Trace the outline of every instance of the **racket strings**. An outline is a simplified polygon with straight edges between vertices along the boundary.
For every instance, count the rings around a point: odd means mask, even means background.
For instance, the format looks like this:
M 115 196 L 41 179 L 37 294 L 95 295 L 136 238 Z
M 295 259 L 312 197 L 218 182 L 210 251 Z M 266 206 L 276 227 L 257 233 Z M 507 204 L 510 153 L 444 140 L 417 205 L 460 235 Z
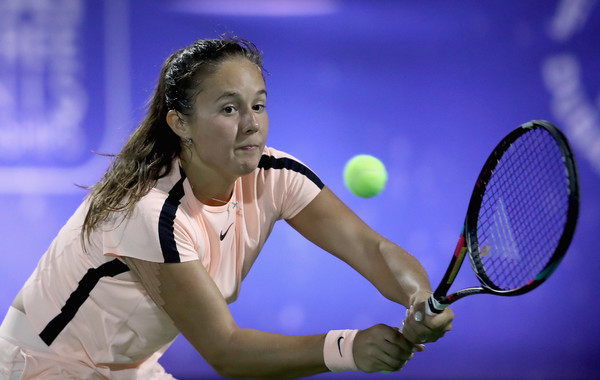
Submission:
M 502 290 L 516 289 L 532 281 L 544 268 L 551 258 L 555 251 L 563 232 L 567 217 L 569 197 L 569 185 L 562 154 L 552 135 L 543 129 L 534 129 L 527 132 L 515 141 L 500 158 L 487 185 L 480 208 L 477 232 L 479 256 L 474 255 L 474 260 L 479 272 L 485 275 L 493 287 Z

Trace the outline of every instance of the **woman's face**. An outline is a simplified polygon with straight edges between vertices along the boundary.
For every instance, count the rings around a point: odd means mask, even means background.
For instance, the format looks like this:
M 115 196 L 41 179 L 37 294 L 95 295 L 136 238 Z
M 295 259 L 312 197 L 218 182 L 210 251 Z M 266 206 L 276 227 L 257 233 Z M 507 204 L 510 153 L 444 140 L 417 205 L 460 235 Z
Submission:
M 189 129 L 189 136 L 193 141 L 191 162 L 193 170 L 200 169 L 205 174 L 211 174 L 234 178 L 250 173 L 257 167 L 266 143 L 269 122 L 266 110 L 266 92 L 264 79 L 258 66 L 243 57 L 234 57 L 221 63 L 215 72 L 203 79 L 200 90 L 194 101 L 193 114 L 185 118 Z

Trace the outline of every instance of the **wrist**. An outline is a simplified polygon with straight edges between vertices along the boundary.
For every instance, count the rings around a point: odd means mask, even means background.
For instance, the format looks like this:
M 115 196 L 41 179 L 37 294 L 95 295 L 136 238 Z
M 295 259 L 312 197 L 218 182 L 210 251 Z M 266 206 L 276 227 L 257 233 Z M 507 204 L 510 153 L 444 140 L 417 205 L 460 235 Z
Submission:
M 352 371 L 357 371 L 358 369 L 355 363 L 353 353 L 353 347 L 354 339 L 359 330 L 330 330 L 326 336 L 323 351 L 325 364 L 329 370 L 333 372 Z
M 409 308 L 413 305 L 426 302 L 430 297 L 433 293 L 430 289 L 428 290 L 420 290 L 412 294 L 409 300 Z

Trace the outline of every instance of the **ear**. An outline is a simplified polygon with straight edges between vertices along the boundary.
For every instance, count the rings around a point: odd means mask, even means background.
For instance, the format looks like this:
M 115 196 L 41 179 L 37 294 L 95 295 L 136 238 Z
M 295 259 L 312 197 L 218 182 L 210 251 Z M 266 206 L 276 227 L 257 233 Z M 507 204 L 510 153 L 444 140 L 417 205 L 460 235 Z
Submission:
M 173 131 L 176 134 L 182 139 L 188 138 L 188 134 L 189 132 L 186 124 L 181 116 L 178 111 L 174 110 L 169 110 L 166 116 L 166 121 L 169 126 Z

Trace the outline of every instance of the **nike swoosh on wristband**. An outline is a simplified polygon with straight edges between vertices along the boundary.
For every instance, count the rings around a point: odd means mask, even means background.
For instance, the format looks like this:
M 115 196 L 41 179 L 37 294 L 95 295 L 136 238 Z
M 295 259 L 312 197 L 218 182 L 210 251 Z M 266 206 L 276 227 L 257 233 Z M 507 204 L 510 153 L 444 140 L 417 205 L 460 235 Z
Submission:
M 345 338 L 342 336 L 340 337 L 339 337 L 337 341 L 339 353 L 340 353 L 340 357 L 344 357 L 343 356 L 341 348 L 341 341 Z
M 225 231 L 226 232 L 220 232 L 220 240 L 223 241 L 231 227 L 234 223 L 232 222 L 229 226 Z

